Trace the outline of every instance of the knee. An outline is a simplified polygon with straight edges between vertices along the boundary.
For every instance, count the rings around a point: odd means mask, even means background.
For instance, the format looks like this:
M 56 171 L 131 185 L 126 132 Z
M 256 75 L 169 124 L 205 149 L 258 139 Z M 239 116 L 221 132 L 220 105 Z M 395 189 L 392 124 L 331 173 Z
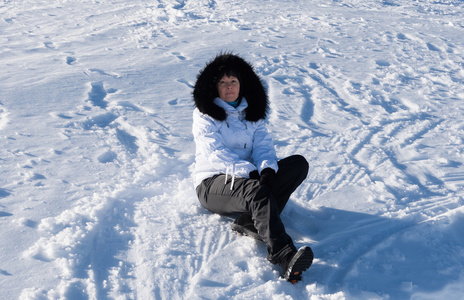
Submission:
M 306 158 L 301 155 L 297 154 L 298 155 L 294 155 L 295 163 L 295 165 L 299 166 L 300 169 L 301 167 L 301 172 L 305 174 L 307 174 L 309 170 L 309 164 L 306 159 Z

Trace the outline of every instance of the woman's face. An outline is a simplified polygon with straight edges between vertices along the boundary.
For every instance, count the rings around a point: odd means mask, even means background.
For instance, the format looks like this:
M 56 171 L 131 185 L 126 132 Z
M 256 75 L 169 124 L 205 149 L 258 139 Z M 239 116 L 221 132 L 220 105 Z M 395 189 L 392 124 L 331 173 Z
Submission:
M 240 88 L 240 83 L 237 77 L 224 75 L 220 81 L 218 82 L 217 86 L 219 97 L 223 100 L 227 102 L 233 102 L 237 100 L 239 96 Z

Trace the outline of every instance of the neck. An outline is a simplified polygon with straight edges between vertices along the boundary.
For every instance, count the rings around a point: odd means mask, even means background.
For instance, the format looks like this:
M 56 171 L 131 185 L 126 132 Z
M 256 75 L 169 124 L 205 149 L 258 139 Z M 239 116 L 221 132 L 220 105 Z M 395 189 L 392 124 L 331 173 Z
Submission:
M 237 108 L 240 103 L 240 98 L 235 101 L 233 102 L 225 102 L 227 103 L 235 108 Z

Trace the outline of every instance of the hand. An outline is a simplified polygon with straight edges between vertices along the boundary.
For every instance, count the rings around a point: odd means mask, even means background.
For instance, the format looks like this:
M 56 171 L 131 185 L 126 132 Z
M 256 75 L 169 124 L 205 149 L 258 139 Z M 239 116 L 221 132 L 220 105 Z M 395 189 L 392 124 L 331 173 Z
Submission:
M 262 170 L 260 180 L 260 186 L 267 185 L 272 189 L 275 188 L 276 180 L 276 171 L 270 168 L 264 168 L 266 169 Z
M 260 178 L 258 170 L 255 170 L 249 173 L 249 177 L 250 179 L 259 180 Z

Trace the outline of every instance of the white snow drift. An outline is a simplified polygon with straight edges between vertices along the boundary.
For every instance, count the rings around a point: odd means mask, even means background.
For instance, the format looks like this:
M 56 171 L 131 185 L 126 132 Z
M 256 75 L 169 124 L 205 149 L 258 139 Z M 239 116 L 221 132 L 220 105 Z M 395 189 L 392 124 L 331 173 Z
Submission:
M 381 0 L 253 0 L 249 1 L 171 0 L 68 0 L 2 1 L 0 12 L 0 299 L 458 299 L 464 292 L 464 197 L 464 2 L 457 0 Z M 268 125 L 281 158 L 296 153 L 304 155 L 310 163 L 309 177 L 291 198 L 282 218 L 296 245 L 310 244 L 317 258 L 300 283 L 292 285 L 280 278 L 280 269 L 266 261 L 266 246 L 230 232 L 232 218 L 211 214 L 198 204 L 191 177 L 195 149 L 191 134 L 192 88 L 199 70 L 221 50 L 234 51 L 252 62 L 268 88 L 272 110 Z

